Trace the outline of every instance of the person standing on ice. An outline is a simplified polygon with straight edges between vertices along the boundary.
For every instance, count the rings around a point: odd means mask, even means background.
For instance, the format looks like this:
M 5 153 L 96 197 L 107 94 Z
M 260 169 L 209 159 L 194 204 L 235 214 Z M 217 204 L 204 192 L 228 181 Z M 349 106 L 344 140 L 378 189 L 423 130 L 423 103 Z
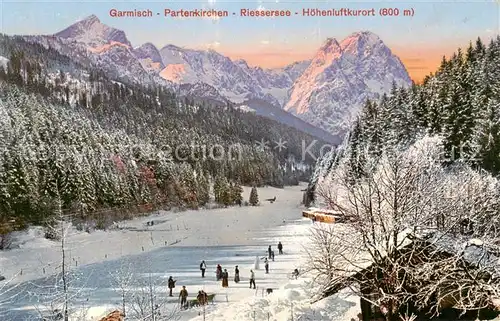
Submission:
M 225 270 L 224 268 L 224 272 L 222 274 L 222 286 L 223 288 L 227 288 L 228 286 L 228 281 L 229 275 L 226 268 Z
M 235 272 L 234 281 L 235 283 L 239 283 L 240 281 L 239 270 L 237 264 L 235 267 Z
M 176 281 L 172 279 L 174 278 L 171 275 L 168 280 L 169 296 L 171 297 L 173 296 L 172 292 L 175 287 L 175 283 Z
M 271 254 L 272 252 L 271 245 L 269 245 L 268 250 L 268 258 L 271 259 Z
M 203 260 L 200 265 L 200 269 L 202 274 L 202 278 L 206 277 L 205 276 L 206 264 L 204 260 Z
M 253 270 L 250 270 L 250 287 L 251 289 L 253 284 L 253 289 L 256 289 L 255 278 L 255 274 Z
M 268 274 L 269 272 L 269 262 L 267 258 L 265 258 L 265 268 L 266 272 L 264 273 Z
M 188 294 L 187 290 L 185 286 L 183 286 L 181 292 L 180 290 L 179 298 L 181 299 L 180 306 L 181 304 L 181 309 L 186 308 L 187 308 L 187 298 Z
M 197 297 L 198 303 L 202 305 L 202 306 L 207 304 L 207 297 L 206 293 L 202 290 L 201 289 L 198 293 Z
M 275 254 L 274 251 L 271 251 L 271 258 L 274 263 Z
M 222 268 L 220 264 L 218 264 L 216 270 L 216 275 L 217 281 L 220 281 L 222 277 Z
M 283 246 L 281 242 L 279 242 L 277 247 L 280 255 L 283 254 Z

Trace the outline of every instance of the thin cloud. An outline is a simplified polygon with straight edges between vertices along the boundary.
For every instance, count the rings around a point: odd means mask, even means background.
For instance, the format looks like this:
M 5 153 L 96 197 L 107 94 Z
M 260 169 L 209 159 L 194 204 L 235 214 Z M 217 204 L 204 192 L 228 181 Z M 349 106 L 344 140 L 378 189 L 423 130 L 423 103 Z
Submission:
M 207 49 L 212 49 L 220 47 L 221 43 L 217 41 L 215 41 L 206 45 Z

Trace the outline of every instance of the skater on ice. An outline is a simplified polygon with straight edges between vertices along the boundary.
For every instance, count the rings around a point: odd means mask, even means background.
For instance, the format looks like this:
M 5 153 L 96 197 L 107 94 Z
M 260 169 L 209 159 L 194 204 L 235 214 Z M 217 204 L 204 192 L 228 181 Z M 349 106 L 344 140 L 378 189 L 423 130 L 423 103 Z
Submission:
M 206 277 L 205 276 L 206 264 L 204 260 L 203 260 L 200 265 L 201 275 L 202 273 L 202 278 Z
M 271 259 L 274 263 L 275 254 L 274 251 L 271 251 Z
M 173 296 L 172 292 L 175 287 L 176 280 L 173 280 L 173 278 L 171 275 L 168 280 L 169 296 L 171 297 Z
M 228 286 L 228 281 L 229 275 L 226 268 L 225 270 L 224 268 L 224 272 L 222 274 L 222 287 L 227 288 Z
M 220 264 L 218 264 L 216 270 L 216 277 L 217 281 L 220 281 L 222 277 L 222 268 Z
M 268 250 L 268 258 L 271 259 L 271 255 L 272 251 L 271 245 L 269 245 Z
M 264 273 L 268 274 L 269 272 L 269 262 L 267 258 L 266 257 L 264 262 L 265 264 L 265 270 L 266 272 Z
M 277 246 L 278 250 L 280 255 L 283 254 L 283 246 L 281 242 L 279 242 Z
M 255 278 L 255 274 L 253 270 L 250 270 L 250 287 L 251 289 L 253 284 L 253 289 L 256 289 Z
M 297 279 L 299 275 L 299 271 L 297 268 L 292 272 L 292 276 L 296 279 Z
M 239 283 L 240 282 L 239 269 L 237 264 L 235 267 L 235 272 L 234 281 L 235 283 Z
M 180 290 L 179 298 L 181 299 L 180 303 L 181 307 L 181 309 L 187 308 L 187 299 L 188 293 L 185 286 L 183 286 L 181 292 Z

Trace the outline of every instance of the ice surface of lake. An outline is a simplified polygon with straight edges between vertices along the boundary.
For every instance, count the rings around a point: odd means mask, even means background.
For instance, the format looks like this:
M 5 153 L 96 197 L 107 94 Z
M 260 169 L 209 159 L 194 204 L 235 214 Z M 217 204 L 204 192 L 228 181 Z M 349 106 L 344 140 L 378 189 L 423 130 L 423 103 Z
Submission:
M 264 263 L 260 263 L 261 270 L 255 272 L 259 291 L 266 288 L 276 288 L 289 281 L 290 273 L 303 256 L 302 249 L 303 238 L 311 223 L 307 220 L 302 220 L 300 202 L 304 185 L 282 189 L 259 188 L 260 207 L 234 207 L 211 210 L 190 211 L 175 213 L 165 212 L 147 217 L 119 223 L 121 229 L 107 232 L 75 233 L 69 236 L 67 242 L 67 255 L 72 274 L 70 286 L 75 308 L 82 310 L 91 307 L 87 320 L 98 320 L 97 316 L 121 306 L 119 288 L 116 278 L 126 270 L 134 275 L 133 288 L 139 292 L 139 283 L 144 284 L 151 280 L 160 296 L 166 296 L 166 282 L 169 275 L 178 280 L 174 296 L 185 284 L 192 298 L 202 289 L 209 293 L 216 293 L 216 306 L 209 309 L 215 309 L 219 306 L 261 294 L 248 288 L 249 270 L 253 267 L 256 256 L 266 256 L 268 245 L 272 245 L 276 255 L 276 262 L 270 262 L 271 274 L 264 274 Z M 47 299 L 55 288 L 55 278 L 44 276 L 42 272 L 50 275 L 60 271 L 60 251 L 58 243 L 37 238 L 25 242 L 17 249 L 0 253 L 0 262 L 4 271 L 13 275 L 20 267 L 24 274 L 15 276 L 20 286 L 13 291 L 21 294 L 7 304 L 1 303 L 8 295 L 0 296 L 0 307 L 9 314 L 2 316 L 1 320 L 28 320 L 27 315 L 36 312 L 35 308 L 46 308 Z M 228 270 L 230 277 L 229 288 L 223 289 L 220 283 L 215 281 L 215 268 L 218 263 Z M 181 312 L 180 320 L 187 320 L 197 316 L 199 311 L 191 310 Z M 232 281 L 235 265 L 239 265 L 241 281 L 238 285 Z M 199 265 L 203 258 L 207 264 L 206 278 L 202 280 Z M 276 246 L 279 240 L 284 244 L 285 255 L 279 256 Z M 275 203 L 265 202 L 265 198 L 278 197 Z M 177 304 L 177 298 L 167 298 L 173 307 Z M 154 227 L 147 226 L 146 221 L 155 220 Z M 247 187 L 244 193 L 250 194 Z
M 276 255 L 275 262 L 270 261 L 270 274 L 264 275 L 264 263 L 260 264 L 260 270 L 255 272 L 259 289 L 278 287 L 288 280 L 300 253 L 300 246 L 296 243 L 310 225 L 309 221 L 299 219 L 275 228 L 260 231 L 260 236 L 255 238 L 251 245 L 225 246 L 206 246 L 166 247 L 136 255 L 127 256 L 119 259 L 92 264 L 72 269 L 70 280 L 71 293 L 80 292 L 73 299 L 75 307 L 86 307 L 113 306 L 119 308 L 121 304 L 118 278 L 123 274 L 133 273 L 135 285 L 148 283 L 150 277 L 157 289 L 155 291 L 166 298 L 173 305 L 177 304 L 178 291 L 184 284 L 192 296 L 196 296 L 197 291 L 203 289 L 209 293 L 216 293 L 216 301 L 233 301 L 243 297 L 255 295 L 255 291 L 248 288 L 249 269 L 253 268 L 256 256 L 265 257 L 268 245 L 272 245 Z M 23 292 L 11 303 L 4 320 L 28 320 L 36 310 L 45 308 L 48 304 L 39 302 L 46 300 L 54 290 L 56 276 L 22 283 L 16 292 Z M 230 273 L 230 287 L 224 290 L 215 279 L 215 268 L 218 263 Z M 167 278 L 172 275 L 177 281 L 173 299 L 167 297 Z M 241 281 L 238 285 L 232 281 L 235 265 L 239 265 Z M 206 278 L 202 279 L 199 265 L 202 258 L 207 262 Z M 285 246 L 285 255 L 279 255 L 276 246 L 279 239 Z M 182 319 L 188 319 L 193 316 L 191 311 L 181 312 Z

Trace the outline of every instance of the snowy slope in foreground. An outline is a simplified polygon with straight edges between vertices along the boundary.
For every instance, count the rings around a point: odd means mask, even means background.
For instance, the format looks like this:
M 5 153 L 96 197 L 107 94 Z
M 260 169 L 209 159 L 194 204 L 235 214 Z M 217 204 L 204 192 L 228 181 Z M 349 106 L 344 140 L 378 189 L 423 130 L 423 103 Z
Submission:
M 263 320 L 276 321 L 290 321 L 294 320 L 307 321 L 345 321 L 358 320 L 357 316 L 360 311 L 359 302 L 359 298 L 350 294 L 346 291 L 325 299 L 310 305 L 310 279 L 298 279 L 290 282 L 272 294 L 266 297 L 252 297 L 227 306 L 209 314 L 203 320 L 203 316 L 199 316 L 189 321 L 200 321 L 204 320 L 209 321 L 231 320 L 246 321 Z

